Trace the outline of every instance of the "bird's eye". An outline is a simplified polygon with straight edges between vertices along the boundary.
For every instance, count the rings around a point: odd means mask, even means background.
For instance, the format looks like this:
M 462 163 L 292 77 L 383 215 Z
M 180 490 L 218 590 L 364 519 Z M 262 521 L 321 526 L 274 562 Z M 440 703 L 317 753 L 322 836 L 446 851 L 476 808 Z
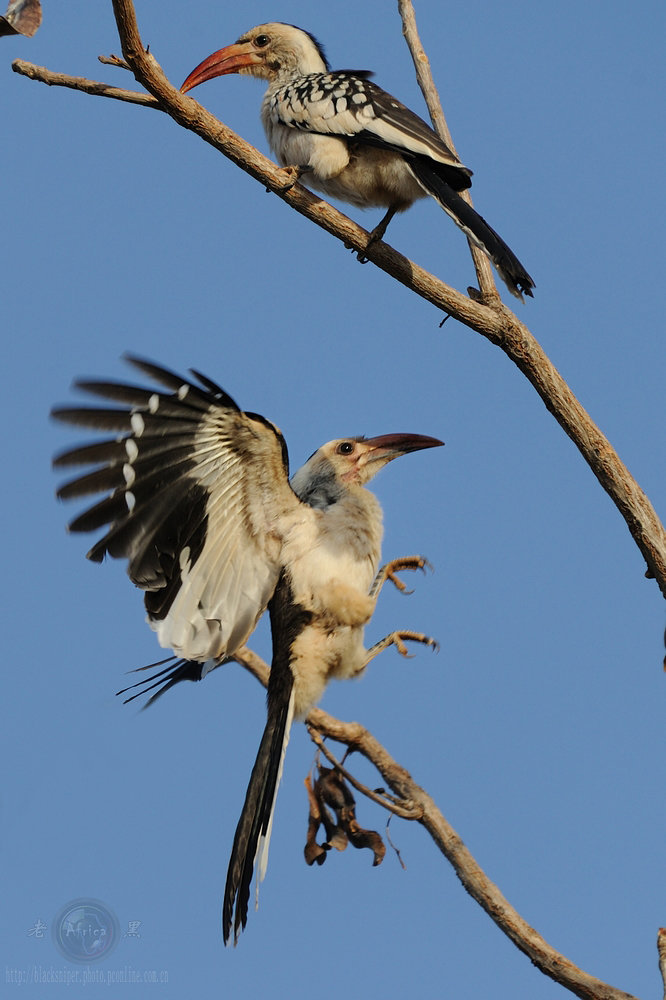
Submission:
M 269 36 L 265 34 L 259 34 L 254 40 L 254 45 L 259 48 L 262 48 L 269 44 Z
M 339 444 L 336 450 L 338 454 L 347 455 L 351 454 L 354 450 L 354 446 L 353 442 L 348 441 L 344 441 Z

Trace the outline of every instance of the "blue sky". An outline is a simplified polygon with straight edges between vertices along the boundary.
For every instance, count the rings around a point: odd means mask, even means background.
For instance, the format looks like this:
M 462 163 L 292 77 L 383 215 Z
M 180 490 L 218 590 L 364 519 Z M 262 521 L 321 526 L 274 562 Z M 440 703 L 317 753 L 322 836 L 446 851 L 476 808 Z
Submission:
M 96 897 L 116 912 L 122 932 L 141 924 L 99 968 L 167 971 L 168 983 L 141 988 L 162 998 L 240 996 L 338 997 L 341 989 L 384 999 L 412 993 L 542 1000 L 564 995 L 516 950 L 468 897 L 421 827 L 394 820 L 390 829 L 407 869 L 389 853 L 380 869 L 352 849 L 312 871 L 302 861 L 307 811 L 303 782 L 314 752 L 301 726 L 290 743 L 261 903 L 236 951 L 221 946 L 220 904 L 231 840 L 264 720 L 264 693 L 234 665 L 174 692 L 143 714 L 113 698 L 127 671 L 161 656 L 122 565 L 86 563 L 88 539 L 64 533 L 76 509 L 55 502 L 51 454 L 82 438 L 48 422 L 49 407 L 69 400 L 74 375 L 128 375 L 118 357 L 127 349 L 181 370 L 194 365 L 221 383 L 243 407 L 264 413 L 284 430 L 294 469 L 322 442 L 345 434 L 414 431 L 443 438 L 447 446 L 393 463 L 374 484 L 385 510 L 385 558 L 422 551 L 436 567 L 407 598 L 386 590 L 367 633 L 369 643 L 396 627 L 423 629 L 441 641 L 439 656 L 424 649 L 408 662 L 387 651 L 358 683 L 332 686 L 322 707 L 365 724 L 432 795 L 482 866 L 531 925 L 586 971 L 639 996 L 659 991 L 655 939 L 665 911 L 663 602 L 621 518 L 527 382 L 496 348 L 414 296 L 350 254 L 165 115 L 31 82 L 10 72 L 16 56 L 65 72 L 131 87 L 130 75 L 97 64 L 97 54 L 120 51 L 109 3 L 45 3 L 44 25 L 33 39 L 1 38 L 5 384 L 3 806 L 2 938 L 6 970 L 71 969 L 48 937 L 55 915 L 70 899 Z M 517 310 L 663 515 L 666 505 L 664 449 L 663 198 L 663 5 L 598 4 L 420 0 L 418 21 L 460 157 L 474 170 L 474 204 L 514 249 L 536 281 L 536 298 Z M 176 85 L 205 56 L 256 23 L 277 18 L 307 27 L 324 42 L 334 68 L 374 69 L 378 83 L 423 114 L 423 107 L 394 6 L 343 1 L 331 7 L 284 0 L 278 9 L 250 0 L 238 12 L 203 0 L 137 4 L 143 38 Z M 423 201 L 390 225 L 389 243 L 461 290 L 475 280 L 464 238 L 432 201 Z M 258 82 L 233 76 L 204 85 L 192 95 L 264 151 Z M 102 986 L 10 986 L 7 995 L 59 998 Z M 386 816 L 360 801 L 359 819 L 381 833 Z M 269 656 L 268 632 L 260 628 L 253 647 Z M 359 760 L 357 774 L 373 785 L 380 780 Z M 379 214 L 348 212 L 371 229 Z M 39 920 L 49 927 L 43 939 L 29 933 Z

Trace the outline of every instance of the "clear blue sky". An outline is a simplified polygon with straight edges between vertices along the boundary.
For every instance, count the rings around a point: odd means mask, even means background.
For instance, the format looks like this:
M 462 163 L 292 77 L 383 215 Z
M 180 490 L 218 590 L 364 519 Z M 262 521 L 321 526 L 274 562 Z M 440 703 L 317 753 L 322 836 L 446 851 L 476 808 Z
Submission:
M 347 434 L 413 431 L 442 437 L 447 447 L 396 461 L 375 483 L 386 514 L 385 557 L 423 552 L 437 568 L 406 598 L 387 590 L 368 632 L 369 642 L 398 626 L 425 630 L 440 639 L 440 654 L 421 649 L 409 662 L 387 651 L 360 682 L 330 688 L 323 707 L 368 726 L 435 799 L 490 877 L 531 924 L 586 971 L 640 996 L 659 993 L 655 937 L 665 919 L 663 602 L 621 518 L 530 386 L 498 349 L 421 301 L 311 225 L 212 150 L 161 114 L 31 82 L 10 72 L 16 56 L 66 72 L 131 87 L 130 75 L 96 63 L 97 54 L 119 51 L 110 3 L 44 3 L 44 25 L 33 39 L 1 38 L 2 153 L 5 510 L 3 540 L 5 636 L 2 945 L 7 970 L 70 968 L 51 943 L 28 932 L 77 896 L 99 898 L 117 914 L 123 932 L 137 920 L 141 938 L 125 938 L 101 969 L 167 970 L 169 984 L 141 987 L 134 995 L 202 998 L 260 996 L 333 999 L 343 992 L 390 1000 L 407 995 L 548 1000 L 564 993 L 533 968 L 468 897 L 421 827 L 394 820 L 390 829 L 408 869 L 389 853 L 380 869 L 352 849 L 312 871 L 302 861 L 307 809 L 303 783 L 314 753 L 301 726 L 290 742 L 261 904 L 236 950 L 221 947 L 220 904 L 231 840 L 264 720 L 263 691 L 234 665 L 175 691 L 143 715 L 114 697 L 128 670 L 160 656 L 123 566 L 87 564 L 88 538 L 66 537 L 65 522 L 78 508 L 56 503 L 50 455 L 82 437 L 48 422 L 49 407 L 67 400 L 74 375 L 123 376 L 122 351 L 142 353 L 180 370 L 194 365 L 221 383 L 242 406 L 265 414 L 283 428 L 295 468 L 325 440 Z M 419 0 L 417 15 L 460 157 L 474 170 L 474 204 L 515 250 L 537 282 L 536 299 L 516 308 L 663 515 L 666 511 L 664 447 L 664 247 L 663 4 L 598 4 Z M 203 57 L 260 21 L 279 19 L 304 26 L 321 38 L 335 68 L 373 69 L 380 84 L 420 112 L 424 111 L 394 5 L 352 2 L 224 5 L 138 2 L 143 39 L 177 85 Z M 434 203 L 426 200 L 392 223 L 387 237 L 400 251 L 462 290 L 474 279 L 465 239 Z M 258 82 L 233 76 L 206 84 L 192 95 L 264 151 Z M 6 996 L 72 998 L 103 987 L 8 985 Z M 361 822 L 382 831 L 386 816 L 362 801 Z M 372 228 L 379 213 L 349 213 Z M 380 781 L 360 762 L 357 773 L 374 785 Z M 253 645 L 270 654 L 264 629 Z M 130 996 L 120 984 L 105 995 Z

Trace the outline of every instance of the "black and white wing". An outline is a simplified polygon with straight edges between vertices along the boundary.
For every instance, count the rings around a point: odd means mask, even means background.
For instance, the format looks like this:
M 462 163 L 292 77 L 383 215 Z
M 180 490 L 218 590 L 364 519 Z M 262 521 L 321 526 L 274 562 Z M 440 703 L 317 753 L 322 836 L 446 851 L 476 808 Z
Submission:
M 309 74 L 289 83 L 275 92 L 269 102 L 273 122 L 316 134 L 343 136 L 394 151 L 406 156 L 423 157 L 435 162 L 443 179 L 456 191 L 470 187 L 472 172 L 462 164 L 430 126 L 407 107 L 367 78 L 371 74 L 361 71 L 340 71 L 324 74 Z
M 63 452 L 54 459 L 54 466 L 94 465 L 94 469 L 61 486 L 57 494 L 62 500 L 111 491 L 69 524 L 71 532 L 95 531 L 108 525 L 105 535 L 88 551 L 88 559 L 101 562 L 105 555 L 128 559 L 128 576 L 144 592 L 148 619 L 161 644 L 186 660 L 220 659 L 233 653 L 249 636 L 275 590 L 281 567 L 282 536 L 301 505 L 289 485 L 286 447 L 280 431 L 262 417 L 243 412 L 219 386 L 195 371 L 193 382 L 143 359 L 128 357 L 129 362 L 170 392 L 117 382 L 79 380 L 75 388 L 125 405 L 121 408 L 58 407 L 52 413 L 57 420 L 102 430 L 120 432 L 120 436 Z

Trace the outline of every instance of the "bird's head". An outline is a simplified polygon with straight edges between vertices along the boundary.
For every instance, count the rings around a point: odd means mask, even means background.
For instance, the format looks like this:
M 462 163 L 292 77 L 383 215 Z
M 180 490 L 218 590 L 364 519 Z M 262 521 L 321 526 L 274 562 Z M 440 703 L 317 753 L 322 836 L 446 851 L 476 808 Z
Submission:
M 316 507 L 325 507 L 337 501 L 344 492 L 355 486 L 364 486 L 389 462 L 402 455 L 415 451 L 443 445 L 442 441 L 432 437 L 414 434 L 394 433 L 371 438 L 360 437 L 339 439 L 329 442 L 318 449 L 294 475 L 291 481 L 292 488 L 302 501 Z
M 303 74 L 325 72 L 329 67 L 322 47 L 312 35 L 292 25 L 281 23 L 267 23 L 256 27 L 242 35 L 237 42 L 215 52 L 200 63 L 189 75 L 180 89 L 184 94 L 204 82 L 223 75 L 234 73 L 249 74 L 263 79 L 272 80 L 284 75 Z

